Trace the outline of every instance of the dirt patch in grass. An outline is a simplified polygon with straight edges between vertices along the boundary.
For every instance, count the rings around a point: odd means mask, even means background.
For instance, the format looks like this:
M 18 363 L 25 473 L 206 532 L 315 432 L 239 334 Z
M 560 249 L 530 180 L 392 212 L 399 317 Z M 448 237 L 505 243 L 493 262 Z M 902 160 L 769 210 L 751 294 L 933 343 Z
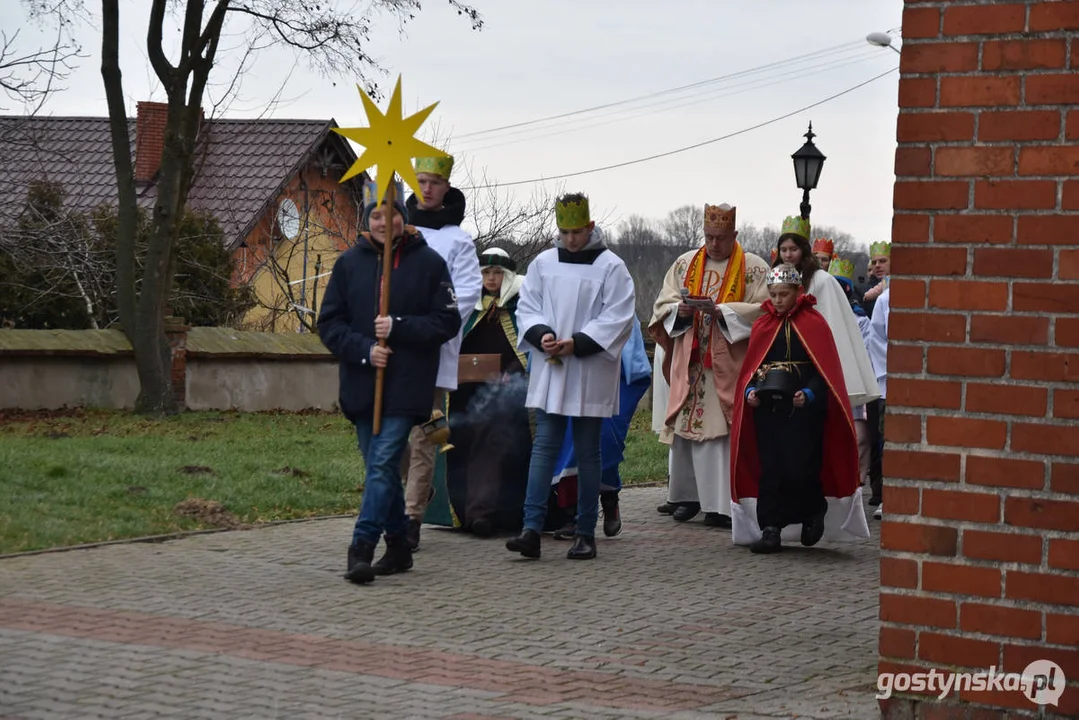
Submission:
M 173 509 L 174 513 L 182 517 L 190 518 L 203 525 L 208 527 L 228 529 L 244 529 L 251 526 L 244 524 L 232 513 L 225 509 L 223 505 L 216 501 L 199 498 L 190 498 L 176 504 Z

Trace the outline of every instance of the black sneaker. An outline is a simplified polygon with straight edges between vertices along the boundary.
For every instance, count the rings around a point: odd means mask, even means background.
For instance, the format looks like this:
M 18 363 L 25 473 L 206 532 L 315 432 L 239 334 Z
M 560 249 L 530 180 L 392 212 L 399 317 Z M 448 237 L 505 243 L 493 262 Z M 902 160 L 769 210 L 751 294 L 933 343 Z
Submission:
M 402 537 L 393 538 L 386 537 L 386 550 L 382 557 L 371 566 L 376 575 L 389 575 L 410 570 L 413 566 L 412 550 L 409 546 L 406 539 Z
M 524 529 L 520 535 L 507 541 L 506 548 L 511 551 L 520 553 L 523 556 L 528 558 L 537 559 L 541 556 L 541 535 L 532 529 Z
M 732 520 L 730 516 L 719 513 L 706 513 L 703 522 L 703 524 L 707 526 L 718 527 L 724 529 L 732 529 Z
M 358 541 L 348 547 L 347 567 L 344 578 L 354 583 L 363 584 L 372 582 L 375 578 L 375 573 L 371 564 L 375 548 L 374 544 Z
M 775 527 L 765 527 L 762 532 L 762 538 L 751 544 L 750 549 L 752 553 L 767 554 L 774 553 L 781 550 L 780 529 Z
M 618 492 L 605 492 L 600 494 L 600 499 L 603 512 L 603 527 L 604 535 L 608 537 L 613 537 L 618 535 L 622 529 L 622 525 L 620 514 Z

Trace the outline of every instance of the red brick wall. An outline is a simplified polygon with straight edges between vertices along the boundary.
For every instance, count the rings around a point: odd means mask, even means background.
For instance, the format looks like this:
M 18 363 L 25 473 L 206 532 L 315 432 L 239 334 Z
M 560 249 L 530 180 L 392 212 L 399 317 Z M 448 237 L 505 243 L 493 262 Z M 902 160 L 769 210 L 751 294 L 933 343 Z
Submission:
M 152 181 L 160 166 L 166 127 L 168 106 L 164 103 L 141 101 L 137 103 L 136 131 L 135 136 L 136 147 L 135 168 L 135 182 L 148 182 Z
M 1047 706 L 1048 717 L 1079 717 L 1079 406 L 1079 141 L 1079 53 L 1079 1 L 1016 2 L 905 0 L 894 198 L 892 287 L 881 572 L 880 672 L 941 670 L 1022 672 L 1033 659 L 1048 659 L 1060 665 L 1070 681 L 1058 707 Z M 880 701 L 886 718 L 1035 717 L 1039 708 L 1018 692 L 958 693 L 961 700 L 983 708 L 970 714 L 946 707 L 959 701 L 907 694 Z

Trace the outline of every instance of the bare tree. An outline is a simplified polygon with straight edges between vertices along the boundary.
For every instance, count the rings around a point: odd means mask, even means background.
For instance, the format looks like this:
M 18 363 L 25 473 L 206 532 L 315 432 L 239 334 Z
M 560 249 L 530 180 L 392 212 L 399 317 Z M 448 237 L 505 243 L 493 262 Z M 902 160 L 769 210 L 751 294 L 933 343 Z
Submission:
M 703 210 L 700 206 L 686 205 L 671 211 L 662 222 L 662 230 L 667 242 L 680 248 L 689 249 L 700 247 L 704 240 L 703 222 L 704 218 Z
M 625 263 L 633 279 L 636 299 L 636 313 L 639 321 L 646 322 L 650 319 L 654 302 L 661 289 L 666 270 L 685 249 L 666 241 L 663 229 L 664 224 L 638 215 L 631 215 L 619 226 L 616 238 L 612 242 L 612 247 Z
M 378 13 L 387 13 L 402 26 L 421 9 L 420 0 L 373 0 L 363 12 L 329 1 L 301 0 L 152 0 L 147 31 L 147 55 L 156 77 L 162 84 L 168 105 L 163 147 L 158 173 L 149 247 L 140 283 L 136 284 L 135 239 L 137 208 L 130 140 L 119 57 L 120 21 L 119 0 L 102 0 L 102 45 L 101 68 L 108 107 L 118 194 L 117 284 L 121 322 L 134 348 L 141 388 L 137 406 L 141 412 L 175 412 L 177 408 L 170 381 L 171 349 L 164 333 L 164 313 L 173 278 L 173 243 L 194 173 L 194 160 L 205 91 L 228 20 L 239 17 L 245 24 L 240 28 L 255 37 L 273 39 L 263 46 L 283 45 L 297 50 L 315 70 L 359 78 L 373 95 L 378 93 L 378 84 L 369 76 L 383 72 L 376 61 L 364 51 Z M 175 60 L 169 60 L 164 39 L 167 11 L 172 6 L 182 18 Z M 452 9 L 470 20 L 475 29 L 482 25 L 477 11 L 457 0 L 449 0 Z M 77 0 L 53 0 L 53 16 L 63 16 L 64 8 L 82 4 Z M 44 19 L 47 0 L 32 0 L 31 9 L 37 17 Z
M 55 17 L 55 37 L 51 44 L 25 50 L 19 38 L 22 28 L 9 35 L 6 31 L 0 31 L 0 89 L 9 101 L 23 106 L 23 115 L 35 115 L 51 92 L 61 89 L 58 84 L 67 80 L 76 60 L 87 57 L 70 34 L 74 20 L 82 15 L 82 0 L 24 0 L 24 5 L 33 17 Z M 0 110 L 10 110 L 6 105 L 0 105 Z

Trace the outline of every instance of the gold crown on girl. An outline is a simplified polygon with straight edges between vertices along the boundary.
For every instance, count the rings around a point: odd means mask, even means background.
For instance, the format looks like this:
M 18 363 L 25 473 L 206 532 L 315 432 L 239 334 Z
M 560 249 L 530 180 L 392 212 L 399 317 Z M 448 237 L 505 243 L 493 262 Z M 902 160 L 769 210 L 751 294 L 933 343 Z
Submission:
M 869 252 L 870 258 L 879 257 L 890 257 L 891 246 L 891 242 L 876 242 L 871 244 Z
M 555 209 L 556 223 L 559 229 L 570 230 L 585 227 L 591 222 L 588 198 L 579 194 L 580 200 L 569 200 L 569 195 L 557 200 Z
M 799 216 L 792 216 L 786 218 L 783 222 L 781 229 L 780 235 L 792 234 L 802 237 L 808 242 L 811 232 L 810 222 L 807 218 L 803 218 Z
M 716 206 L 705 204 L 704 209 L 704 221 L 703 225 L 706 232 L 725 232 L 735 230 L 736 224 L 736 208 L 727 204 L 723 204 Z
M 415 172 L 434 174 L 448 180 L 450 176 L 454 163 L 454 158 L 448 155 L 445 157 L 417 157 L 415 161 Z
M 832 256 L 834 253 L 834 243 L 831 239 L 825 238 L 818 238 L 813 242 L 812 251 L 814 254 L 819 253 L 823 253 Z
M 767 279 L 767 285 L 787 284 L 794 285 L 800 285 L 802 281 L 801 275 L 793 265 L 784 263 L 776 266 L 770 270 Z
M 855 270 L 854 263 L 848 259 L 833 258 L 829 267 L 828 272 L 835 277 L 840 278 L 844 278 L 853 284 Z

